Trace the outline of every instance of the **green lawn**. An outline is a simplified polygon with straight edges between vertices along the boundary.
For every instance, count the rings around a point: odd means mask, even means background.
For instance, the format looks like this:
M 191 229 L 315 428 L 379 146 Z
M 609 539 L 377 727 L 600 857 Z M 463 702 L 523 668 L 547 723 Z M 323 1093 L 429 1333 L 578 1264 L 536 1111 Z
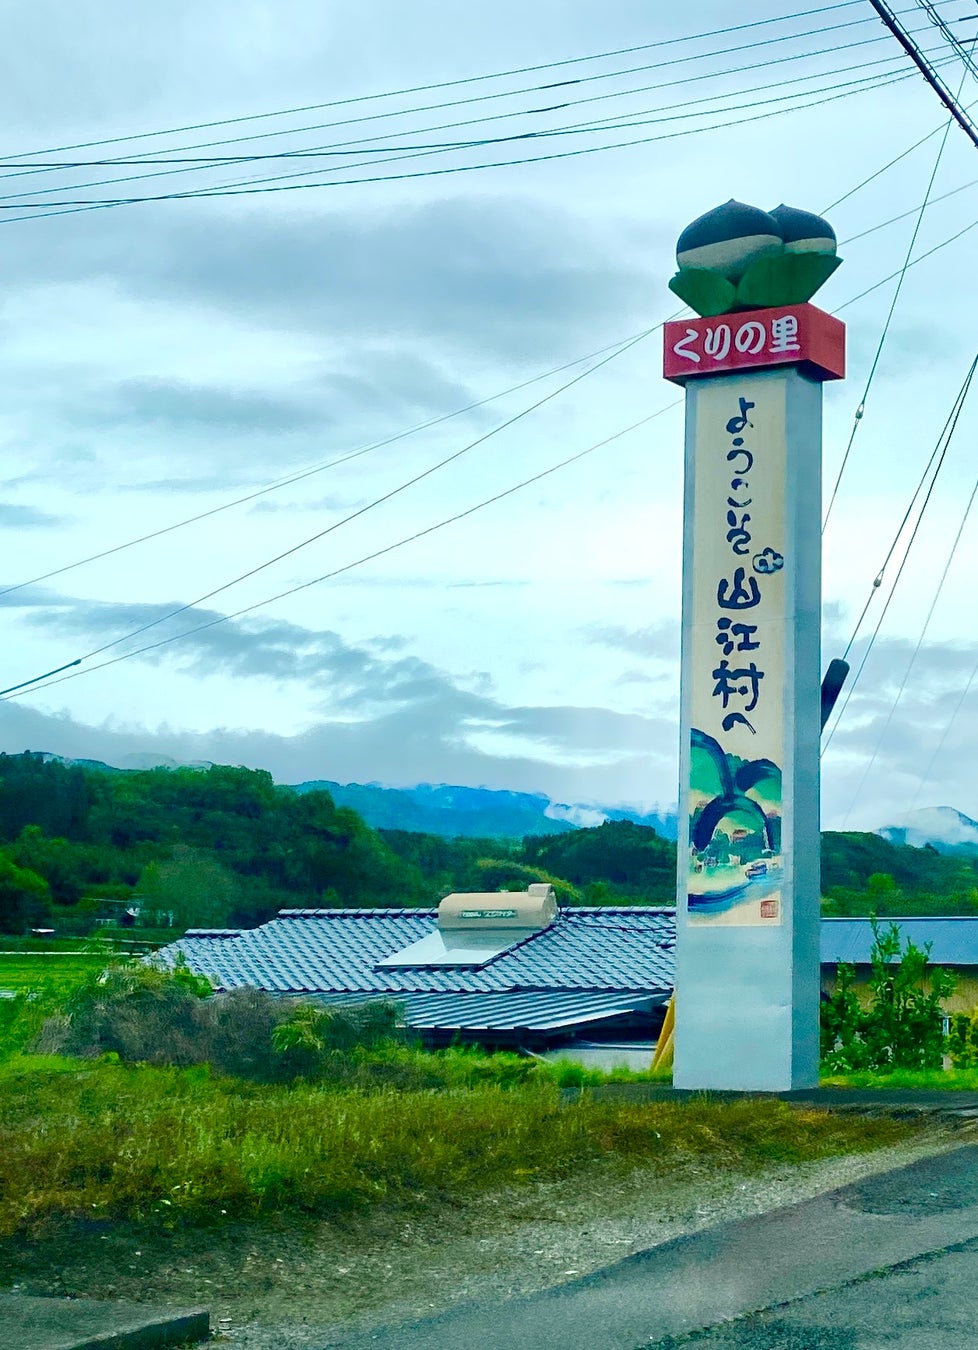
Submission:
M 55 981 L 61 985 L 78 983 L 88 974 L 105 966 L 111 958 L 101 954 L 75 953 L 64 955 L 57 953 L 29 953 L 21 952 L 7 953 L 0 950 L 0 990 L 22 991 L 46 986 Z

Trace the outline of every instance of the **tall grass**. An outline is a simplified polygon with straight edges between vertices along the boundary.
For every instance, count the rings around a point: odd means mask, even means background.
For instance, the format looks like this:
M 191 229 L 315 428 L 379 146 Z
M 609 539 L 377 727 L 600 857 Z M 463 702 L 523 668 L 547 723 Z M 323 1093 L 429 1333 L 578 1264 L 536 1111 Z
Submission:
M 906 1136 L 908 1125 L 797 1111 L 777 1102 L 623 1104 L 591 1101 L 586 1094 L 572 1106 L 561 1105 L 559 1088 L 551 1082 L 429 1091 L 339 1089 L 323 1085 L 270 1086 L 212 1077 L 207 1069 L 136 1067 L 102 1061 L 80 1069 L 76 1061 L 13 1059 L 0 1074 L 0 1237 L 27 1231 L 44 1219 L 85 1217 L 196 1224 L 289 1212 L 325 1217 L 387 1205 L 415 1205 L 463 1197 L 478 1189 L 561 1175 L 600 1157 L 645 1160 L 672 1171 L 694 1159 L 718 1167 L 750 1168 L 773 1160 L 794 1161 L 875 1147 Z
M 961 1091 L 978 1092 L 978 1067 L 957 1069 L 908 1070 L 900 1069 L 885 1073 L 869 1071 L 823 1077 L 821 1081 L 823 1087 L 860 1088 L 883 1090 L 897 1090 L 910 1094 L 916 1091 Z
M 0 952 L 0 989 L 24 990 L 45 985 L 53 979 L 60 979 L 67 986 L 82 982 L 94 972 L 98 972 L 106 966 L 107 956 L 78 951 L 69 953 L 53 952 L 49 953 L 9 952 Z

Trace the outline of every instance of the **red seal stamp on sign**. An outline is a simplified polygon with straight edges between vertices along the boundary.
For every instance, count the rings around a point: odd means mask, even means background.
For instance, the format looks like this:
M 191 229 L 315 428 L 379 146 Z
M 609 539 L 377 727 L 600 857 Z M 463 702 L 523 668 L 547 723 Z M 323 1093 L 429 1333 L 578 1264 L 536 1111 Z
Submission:
M 774 898 L 760 900 L 759 910 L 761 919 L 776 919 L 778 916 L 778 900 Z

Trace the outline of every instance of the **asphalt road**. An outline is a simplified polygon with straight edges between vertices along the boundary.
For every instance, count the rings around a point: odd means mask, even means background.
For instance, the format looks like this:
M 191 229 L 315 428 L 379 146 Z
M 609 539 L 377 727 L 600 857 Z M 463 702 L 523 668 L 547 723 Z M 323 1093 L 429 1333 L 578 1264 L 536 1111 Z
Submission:
M 648 1342 L 662 1350 L 711 1346 L 715 1350 L 952 1350 L 962 1350 L 978 1341 L 978 1238 L 834 1289 L 715 1328 L 683 1337 Z
M 379 1329 L 367 1335 L 333 1340 L 330 1345 L 360 1350 L 377 1345 L 406 1350 L 636 1350 L 643 1346 L 673 1347 L 703 1345 L 742 1350 L 893 1350 L 961 1347 L 978 1344 L 978 1146 L 967 1145 L 769 1214 L 721 1225 L 664 1244 L 558 1288 L 495 1305 L 475 1304 L 415 1323 Z

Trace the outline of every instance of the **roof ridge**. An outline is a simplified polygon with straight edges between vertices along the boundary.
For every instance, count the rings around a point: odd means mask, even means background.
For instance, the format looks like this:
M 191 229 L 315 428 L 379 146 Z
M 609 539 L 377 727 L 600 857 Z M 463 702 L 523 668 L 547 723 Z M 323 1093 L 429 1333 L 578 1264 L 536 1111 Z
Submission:
M 878 923 L 923 922 L 936 922 L 943 923 L 960 921 L 978 923 L 978 915 L 903 915 L 891 916 L 887 915 L 877 919 Z M 872 923 L 872 916 L 822 916 L 822 923 L 841 922 L 856 922 L 866 924 Z

